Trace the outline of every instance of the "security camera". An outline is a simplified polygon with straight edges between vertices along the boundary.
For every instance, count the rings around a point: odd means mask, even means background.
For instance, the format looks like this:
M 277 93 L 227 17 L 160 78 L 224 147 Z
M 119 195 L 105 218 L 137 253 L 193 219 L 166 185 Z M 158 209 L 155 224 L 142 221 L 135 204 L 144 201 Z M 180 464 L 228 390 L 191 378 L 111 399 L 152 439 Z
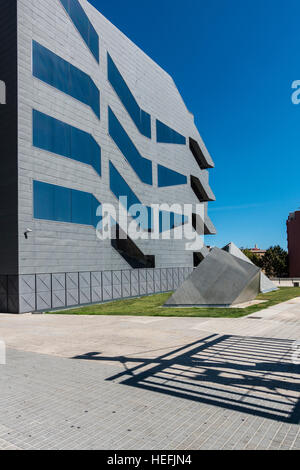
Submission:
M 33 232 L 32 231 L 32 230 L 28 228 L 27 228 L 25 232 L 24 233 L 25 238 L 28 239 L 28 234 Z

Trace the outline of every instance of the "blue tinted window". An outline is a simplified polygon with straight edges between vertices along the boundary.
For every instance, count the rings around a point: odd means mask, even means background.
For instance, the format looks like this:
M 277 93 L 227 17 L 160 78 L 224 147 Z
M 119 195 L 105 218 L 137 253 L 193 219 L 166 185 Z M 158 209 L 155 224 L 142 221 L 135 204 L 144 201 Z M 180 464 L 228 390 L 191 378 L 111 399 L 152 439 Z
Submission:
M 173 215 L 174 217 L 173 221 L 174 225 L 174 228 L 185 224 L 188 222 L 188 217 L 181 214 L 174 213 Z
M 158 165 L 158 186 L 161 187 L 165 187 L 179 185 L 187 184 L 187 178 L 186 176 L 172 170 L 160 165 Z
M 142 204 L 141 202 L 117 170 L 114 165 L 110 161 L 110 188 L 114 195 L 119 199 L 123 196 L 127 197 L 128 208 L 135 204 Z
M 97 208 L 102 205 L 92 194 L 72 189 L 36 181 L 33 181 L 33 188 L 34 218 L 59 222 L 73 223 L 86 225 L 90 225 L 96 227 L 101 218 L 101 209 L 98 216 L 96 214 Z
M 88 149 L 89 139 L 89 135 L 79 129 L 72 127 L 70 130 L 70 157 L 72 154 L 72 159 L 79 161 L 83 161 L 86 163 L 90 163 L 90 155 L 87 155 L 86 153 Z
M 96 59 L 99 64 L 99 37 L 96 31 L 92 25 L 90 23 L 89 34 L 89 46 L 92 53 Z
M 102 205 L 100 203 L 92 194 L 72 189 L 72 195 L 71 193 L 72 203 L 72 214 L 71 218 L 73 223 L 85 225 L 90 225 L 96 227 L 98 223 L 101 219 L 101 215 L 96 216 L 97 208 Z
M 92 213 L 91 220 L 91 225 L 96 228 L 98 224 L 102 218 L 102 207 L 98 200 L 92 195 L 91 200 L 91 215 Z
M 89 141 L 89 150 L 91 157 L 91 163 L 90 161 L 91 166 L 95 169 L 97 173 L 101 176 L 102 172 L 101 163 L 101 149 L 97 142 L 96 142 L 92 136 L 90 136 Z
M 188 218 L 181 214 L 173 213 L 175 212 L 171 212 L 162 211 L 160 214 L 159 224 L 161 233 L 167 231 L 171 230 L 185 224 L 187 222 Z
M 78 100 L 87 105 L 95 112 L 96 116 L 100 119 L 100 93 L 90 76 L 85 73 L 38 43 L 33 40 L 33 75 L 37 78 L 43 81 Z
M 111 84 L 130 116 L 140 132 L 146 137 L 151 138 L 151 119 L 150 115 L 140 108 L 134 97 L 122 76 L 116 66 L 109 54 L 108 55 L 108 78 Z
M 101 150 L 98 144 L 91 135 L 83 131 L 35 110 L 33 110 L 33 145 L 44 150 L 64 156 L 83 163 L 91 165 L 101 177 Z
M 128 213 L 134 218 L 138 217 L 140 215 L 131 210 L 131 207 L 135 205 L 142 205 L 141 201 L 138 198 L 111 162 L 110 163 L 110 188 L 113 193 L 116 197 L 118 199 L 125 196 L 127 197 L 127 205 L 126 209 L 128 209 Z M 146 226 L 142 228 L 146 230 L 150 227 L 150 218 L 147 222 Z M 147 208 L 148 212 L 149 213 L 149 208 Z M 149 214 L 148 216 L 149 219 Z
M 33 182 L 34 206 L 34 218 L 39 219 L 51 220 L 55 220 L 54 199 L 54 187 L 48 184 L 36 181 Z
M 92 203 L 91 194 L 79 191 L 72 191 L 72 222 L 78 224 L 88 225 L 92 225 Z
M 71 222 L 71 194 L 72 190 L 63 187 L 57 186 L 53 186 L 54 194 L 54 220 L 62 222 Z
M 66 156 L 70 156 L 70 134 L 66 126 L 63 122 L 56 120 L 42 113 L 33 110 L 33 146 L 55 153 Z
M 112 138 L 122 153 L 141 180 L 143 182 L 147 184 L 152 185 L 152 162 L 149 160 L 141 156 L 141 155 L 131 140 L 110 108 L 109 109 L 109 133 Z
M 128 213 L 134 218 L 139 216 L 139 214 L 135 214 L 131 210 L 131 206 L 138 204 L 142 205 L 142 203 L 124 179 L 117 170 L 114 165 L 110 161 L 110 188 L 114 195 L 119 199 L 123 196 L 127 196 L 127 205 Z M 185 223 L 185 219 L 182 215 L 160 211 L 160 218 L 159 222 L 160 232 L 167 231 L 181 225 Z M 148 213 L 148 224 L 142 228 L 145 230 L 152 229 L 154 228 L 153 216 L 153 212 L 151 207 L 146 206 Z
M 78 161 L 91 165 L 97 172 L 101 177 L 101 151 L 100 147 L 91 135 L 83 131 L 73 127 L 71 127 L 71 158 Z
M 65 9 L 69 15 L 72 21 L 82 37 L 85 42 L 99 64 L 99 37 L 97 33 L 79 2 L 78 0 L 60 0 Z
M 157 142 L 162 143 L 178 144 L 185 145 L 186 143 L 186 138 L 160 121 L 158 120 L 156 121 L 157 135 Z
M 171 214 L 167 212 L 163 211 L 165 212 L 160 212 L 159 217 L 159 223 L 160 233 L 167 231 L 169 231 L 171 228 Z

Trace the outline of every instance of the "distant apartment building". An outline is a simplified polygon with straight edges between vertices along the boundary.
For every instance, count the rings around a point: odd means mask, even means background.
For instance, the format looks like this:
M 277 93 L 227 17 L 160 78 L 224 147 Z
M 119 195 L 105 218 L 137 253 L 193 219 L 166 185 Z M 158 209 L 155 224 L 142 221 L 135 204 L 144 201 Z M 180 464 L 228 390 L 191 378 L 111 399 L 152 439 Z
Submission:
M 255 254 L 259 257 L 261 258 L 265 256 L 267 250 L 260 249 L 256 244 L 254 248 L 250 248 L 249 251 L 254 254 Z
M 288 248 L 289 256 L 289 271 L 290 277 L 300 277 L 300 210 L 290 214 L 287 223 Z

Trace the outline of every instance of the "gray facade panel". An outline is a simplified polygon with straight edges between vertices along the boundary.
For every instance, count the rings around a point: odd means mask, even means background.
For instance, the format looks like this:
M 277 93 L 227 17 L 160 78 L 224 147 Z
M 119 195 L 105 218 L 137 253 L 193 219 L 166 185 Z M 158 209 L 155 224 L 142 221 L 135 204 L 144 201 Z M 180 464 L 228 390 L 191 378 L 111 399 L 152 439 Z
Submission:
M 36 310 L 40 311 L 41 310 L 47 311 L 52 309 L 52 298 L 51 291 L 46 292 L 45 290 L 44 292 L 38 293 L 36 295 Z
M 53 291 L 52 294 L 52 308 L 55 309 L 64 308 L 66 305 L 66 294 L 65 290 L 60 290 L 58 291 Z
M 131 297 L 131 288 L 130 283 L 123 283 L 122 286 L 122 296 L 123 298 L 127 298 Z

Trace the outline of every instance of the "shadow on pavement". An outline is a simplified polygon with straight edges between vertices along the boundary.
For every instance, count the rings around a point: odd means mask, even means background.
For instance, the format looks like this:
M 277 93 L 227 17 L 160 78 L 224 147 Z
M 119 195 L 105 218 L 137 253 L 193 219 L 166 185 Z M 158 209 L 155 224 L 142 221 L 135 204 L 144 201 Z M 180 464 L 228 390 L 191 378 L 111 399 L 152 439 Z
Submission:
M 113 361 L 121 363 L 124 367 L 124 371 L 106 379 L 110 381 L 117 381 L 125 385 L 207 404 L 288 423 L 300 423 L 300 389 L 299 366 L 292 364 L 293 341 L 282 339 L 220 335 L 212 335 L 206 338 L 178 348 L 155 358 L 139 357 L 106 357 L 97 352 L 92 352 L 73 358 L 82 360 Z

